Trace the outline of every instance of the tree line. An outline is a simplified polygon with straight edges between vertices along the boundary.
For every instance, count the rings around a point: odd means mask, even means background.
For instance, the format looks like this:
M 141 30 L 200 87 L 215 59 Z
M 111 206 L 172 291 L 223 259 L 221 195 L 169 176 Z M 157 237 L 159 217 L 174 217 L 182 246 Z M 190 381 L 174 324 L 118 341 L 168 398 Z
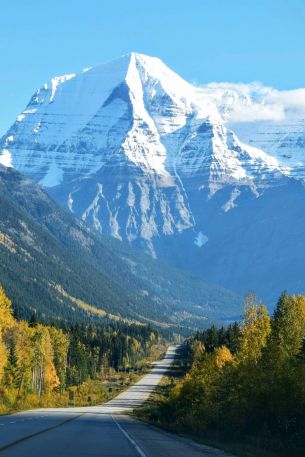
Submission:
M 249 297 L 243 321 L 238 324 L 231 325 L 226 329 L 218 329 L 213 326 L 204 332 L 199 332 L 187 342 L 187 349 L 189 368 L 182 381 L 177 383 L 171 391 L 168 399 L 161 403 L 158 413 L 158 420 L 169 427 L 173 426 L 178 430 L 194 434 L 210 442 L 238 444 L 244 451 L 248 448 L 257 455 L 304 456 L 305 430 L 305 295 L 289 296 L 285 293 L 280 298 L 271 318 L 265 306 L 255 303 L 254 297 Z
M 11 302 L 0 285 L 0 411 L 18 404 L 38 404 L 40 399 L 45 403 L 48 398 L 54 398 L 73 386 L 80 386 L 90 380 L 103 379 L 107 373 L 134 368 L 139 360 L 148 355 L 153 345 L 159 341 L 160 335 L 148 325 L 127 324 L 119 322 L 108 323 L 107 325 L 89 324 L 74 324 L 70 326 L 64 323 L 60 326 L 42 324 L 33 316 L 30 321 L 17 320 L 14 316 Z

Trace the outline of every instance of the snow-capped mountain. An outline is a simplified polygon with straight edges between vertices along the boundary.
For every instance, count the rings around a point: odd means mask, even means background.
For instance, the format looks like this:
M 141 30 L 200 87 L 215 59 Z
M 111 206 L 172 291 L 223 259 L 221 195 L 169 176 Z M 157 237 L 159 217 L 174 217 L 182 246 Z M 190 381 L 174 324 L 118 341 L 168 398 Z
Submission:
M 236 110 L 236 103 L 242 106 L 255 102 L 249 95 L 218 87 L 195 87 L 181 78 L 157 58 L 132 53 L 111 62 L 73 74 L 54 78 L 35 93 L 26 108 L 0 142 L 0 161 L 12 166 L 41 184 L 62 205 L 101 232 L 142 247 L 153 255 L 195 272 L 242 293 L 252 289 L 272 299 L 280 292 L 275 285 L 268 296 L 263 278 L 267 281 L 274 255 L 284 241 L 285 233 L 270 239 L 271 250 L 265 249 L 269 239 L 268 230 L 272 231 L 288 194 L 291 201 L 302 201 L 304 190 L 302 184 L 295 186 L 291 166 L 271 147 L 266 147 L 267 137 L 262 141 L 255 141 L 244 133 L 238 137 L 230 127 L 234 121 L 239 126 Z M 264 221 L 257 221 L 255 211 L 262 215 Z M 283 275 L 279 275 L 280 287 L 284 286 Z M 297 276 L 295 288 L 301 284 Z M 280 197 L 272 207 L 271 202 Z
M 210 196 L 227 184 L 250 185 L 255 191 L 266 183 L 266 174 L 271 181 L 279 172 L 280 168 L 276 160 L 259 150 L 242 144 L 231 131 L 227 130 L 222 123 L 216 106 L 206 92 L 189 84 L 163 64 L 159 59 L 133 53 L 95 68 L 86 69 L 79 73 L 54 78 L 35 93 L 27 107 L 3 139 L 1 146 L 3 160 L 12 165 L 47 188 L 52 188 L 51 192 L 64 205 L 103 232 L 128 241 L 143 240 L 154 255 L 154 237 L 179 233 L 196 225 L 184 181 L 195 180 L 198 188 L 208 187 Z
M 295 177 L 297 179 L 305 179 L 305 115 L 304 118 L 289 120 L 284 120 L 280 122 L 268 121 L 259 121 L 252 123 L 233 123 L 229 126 L 234 129 L 242 140 L 255 147 L 260 148 L 272 155 L 277 160 L 285 174 Z
M 301 179 L 305 179 L 305 89 L 279 90 L 256 83 L 244 84 L 222 83 L 210 83 L 202 88 L 213 101 L 224 123 L 237 134 L 243 142 L 263 150 L 276 159 L 285 175 Z

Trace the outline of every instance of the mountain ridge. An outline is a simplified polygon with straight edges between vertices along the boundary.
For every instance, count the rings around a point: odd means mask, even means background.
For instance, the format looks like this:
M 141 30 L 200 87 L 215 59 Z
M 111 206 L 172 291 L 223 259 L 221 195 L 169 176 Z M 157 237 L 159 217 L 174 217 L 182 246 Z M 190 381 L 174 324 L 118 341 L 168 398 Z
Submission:
M 246 145 L 228 126 L 219 110 L 222 102 L 216 102 L 211 91 L 193 86 L 174 73 L 158 59 L 133 53 L 97 67 L 86 69 L 78 74 L 55 78 L 52 82 L 36 92 L 27 107 L 0 142 L 1 155 L 20 171 L 45 186 L 51 196 L 60 204 L 99 232 L 127 242 L 131 245 L 181 268 L 186 265 L 196 275 L 227 287 L 232 283 L 237 293 L 244 293 L 250 285 L 269 303 L 279 294 L 275 284 L 268 294 L 259 274 L 256 280 L 248 280 L 244 273 L 248 271 L 253 276 L 251 261 L 245 256 L 240 263 L 234 260 L 240 256 L 238 250 L 228 249 L 222 240 L 239 247 L 238 233 L 247 233 L 249 225 L 259 224 L 254 214 L 248 215 L 248 208 L 255 208 L 254 201 L 258 202 L 259 210 L 270 222 L 270 227 L 260 226 L 268 231 L 278 231 L 273 225 L 279 215 L 269 206 L 274 197 L 272 189 L 279 189 L 278 198 L 289 201 L 293 195 L 300 206 L 303 187 L 294 184 L 294 180 L 277 158 L 258 148 L 256 144 Z M 257 271 L 263 271 L 266 263 L 270 272 L 274 262 L 274 253 L 267 254 L 254 229 L 249 235 L 255 245 L 252 262 L 258 265 Z M 223 261 L 223 270 L 218 265 L 220 244 L 229 257 Z M 288 289 L 295 286 L 289 281 L 282 285 Z M 247 251 L 247 240 L 241 236 L 246 244 L 239 249 Z M 281 209 L 279 200 L 275 205 L 277 213 Z M 221 234 L 215 223 L 221 223 Z M 274 239 L 274 248 L 279 245 Z M 214 241 L 218 236 L 218 246 Z M 287 194 L 281 192 L 285 187 Z

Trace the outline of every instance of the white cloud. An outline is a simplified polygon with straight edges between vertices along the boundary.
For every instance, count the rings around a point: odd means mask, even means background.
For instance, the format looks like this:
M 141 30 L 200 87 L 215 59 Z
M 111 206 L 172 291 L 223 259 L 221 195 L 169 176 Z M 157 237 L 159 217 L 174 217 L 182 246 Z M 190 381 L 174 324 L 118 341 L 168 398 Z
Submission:
M 214 83 L 201 87 L 215 102 L 221 115 L 226 122 L 244 122 L 267 121 L 281 121 L 303 117 L 305 116 L 305 88 L 290 90 L 278 90 L 271 87 L 265 86 L 257 82 L 247 84 L 243 83 Z

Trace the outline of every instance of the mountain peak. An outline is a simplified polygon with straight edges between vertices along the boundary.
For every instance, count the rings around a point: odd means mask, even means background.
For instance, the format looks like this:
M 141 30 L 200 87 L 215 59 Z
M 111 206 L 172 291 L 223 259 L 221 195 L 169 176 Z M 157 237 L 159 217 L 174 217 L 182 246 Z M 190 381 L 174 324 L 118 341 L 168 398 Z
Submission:
M 160 59 L 133 52 L 101 65 L 85 69 L 78 73 L 54 78 L 35 93 L 27 106 L 4 137 L 0 139 L 0 156 L 4 165 L 12 165 L 19 171 L 44 186 L 57 202 L 100 232 L 143 248 L 154 256 L 174 259 L 176 265 L 199 270 L 214 277 L 222 278 L 225 284 L 235 282 L 243 293 L 249 277 L 257 275 L 256 287 L 266 276 L 268 285 L 274 283 L 273 267 L 275 255 L 286 246 L 292 254 L 289 268 L 294 268 L 303 239 L 294 226 L 303 227 L 294 223 L 303 214 L 304 190 L 301 184 L 286 176 L 280 161 L 274 157 L 273 148 L 285 149 L 285 160 L 290 161 L 291 143 L 285 134 L 280 143 L 270 142 L 270 130 L 266 131 L 264 144 L 270 145 L 270 155 L 240 139 L 226 127 L 218 112 L 220 109 L 223 119 L 226 111 L 221 111 L 222 96 L 212 88 L 208 90 L 191 85 L 165 65 Z M 298 152 L 301 162 L 305 142 L 298 129 L 293 140 L 293 153 Z M 287 266 L 283 262 L 277 274 L 280 279 Z M 227 109 L 231 93 L 224 96 Z M 274 238 L 278 242 L 271 248 Z M 287 233 L 293 233 L 293 237 L 287 237 Z M 299 259 L 299 265 L 303 265 L 303 259 Z
M 157 63 L 164 65 L 163 61 L 158 57 L 145 54 L 133 51 L 129 52 L 116 59 L 111 60 L 113 61 L 126 58 L 130 60 L 128 61 L 132 61 L 133 59 L 144 62 L 154 61 L 155 63 L 159 62 Z
M 188 189 L 189 183 L 200 192 L 204 188 L 211 197 L 226 185 L 249 186 L 253 189 L 271 183 L 271 177 L 278 169 L 277 164 L 269 160 L 267 156 L 238 142 L 234 135 L 223 126 L 215 104 L 205 91 L 190 84 L 165 65 L 160 59 L 133 52 L 101 65 L 85 69 L 79 73 L 54 78 L 35 93 L 27 107 L 1 141 L 2 161 L 13 166 L 45 187 L 58 189 L 58 201 L 99 230 L 129 241 L 142 240 L 153 255 L 154 251 L 153 239 L 183 231 L 195 226 L 196 222 L 192 211 Z M 234 201 L 238 198 L 235 191 Z
M 149 65 L 157 67 L 165 67 L 169 69 L 159 57 L 151 56 L 137 52 L 133 51 L 122 55 L 114 59 L 112 59 L 95 67 L 90 67 L 93 69 L 101 68 L 112 65 L 121 64 L 125 68 L 134 63 L 139 63 L 143 65 Z

